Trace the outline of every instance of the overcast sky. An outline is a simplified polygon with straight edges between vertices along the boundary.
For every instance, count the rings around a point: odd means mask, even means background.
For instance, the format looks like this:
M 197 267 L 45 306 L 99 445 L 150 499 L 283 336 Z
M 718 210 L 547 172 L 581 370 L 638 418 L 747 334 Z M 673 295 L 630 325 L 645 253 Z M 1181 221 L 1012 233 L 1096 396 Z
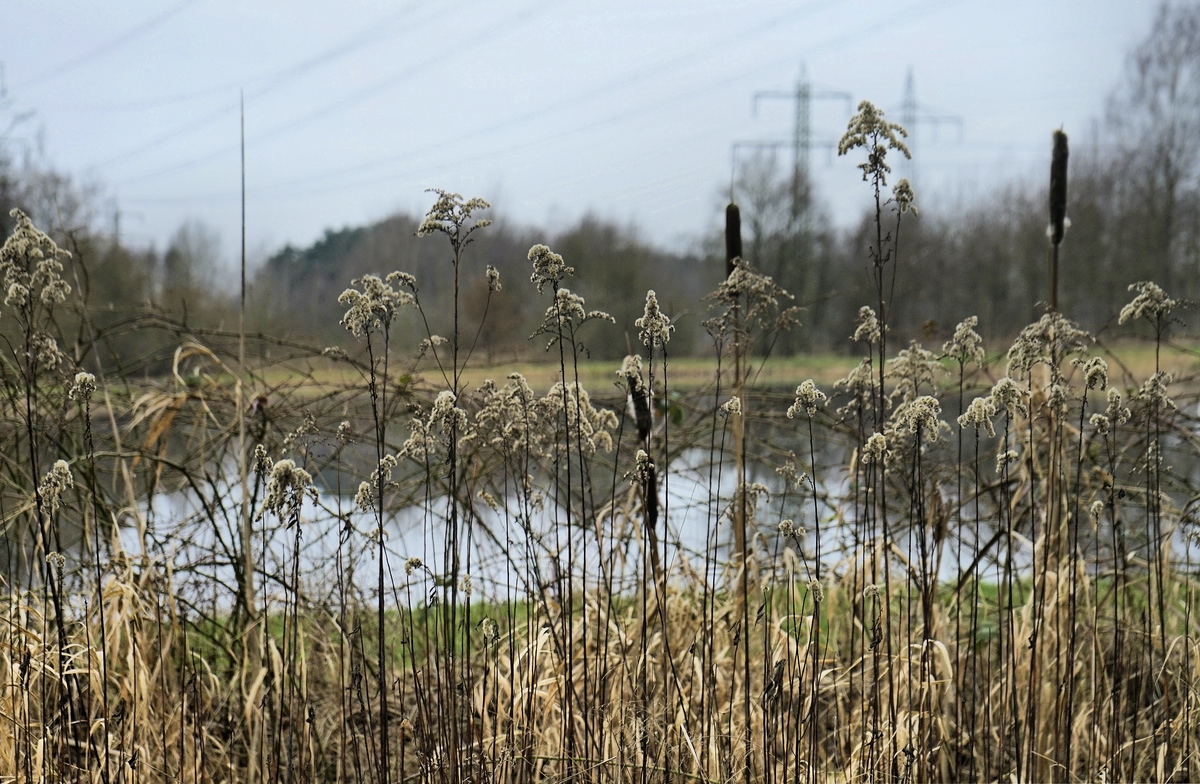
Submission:
M 1126 51 L 1148 33 L 1156 4 L 1137 0 L 886 0 L 837 0 L 726 2 L 711 0 L 464 0 L 459 3 L 303 0 L 189 0 L 185 2 L 5 0 L 0 44 L 7 96 L 0 108 L 0 132 L 22 111 L 34 114 L 10 133 L 14 144 L 42 144 L 47 161 L 85 181 L 98 183 L 121 212 L 122 238 L 162 248 L 182 221 L 195 217 L 217 228 L 231 260 L 239 237 L 239 93 L 245 96 L 248 242 L 253 255 L 311 242 L 329 227 L 364 224 L 400 210 L 421 213 L 432 202 L 424 189 L 436 187 L 484 197 L 496 206 L 496 217 L 558 230 L 587 211 L 639 228 L 646 239 L 683 249 L 717 223 L 736 141 L 791 139 L 794 107 L 790 100 L 767 100 L 751 111 L 755 91 L 794 91 L 803 63 L 814 89 L 871 100 L 899 121 L 909 68 L 922 115 L 955 119 L 913 128 L 918 202 L 933 211 L 951 209 L 1007 178 L 1039 176 L 1048 166 L 1051 130 L 1062 126 L 1074 140 L 1087 140 L 1122 69 Z M 817 147 L 811 155 L 812 172 L 834 218 L 845 223 L 865 207 L 867 195 L 853 163 Z M 851 107 L 831 97 L 812 102 L 812 140 L 833 141 L 843 132 Z

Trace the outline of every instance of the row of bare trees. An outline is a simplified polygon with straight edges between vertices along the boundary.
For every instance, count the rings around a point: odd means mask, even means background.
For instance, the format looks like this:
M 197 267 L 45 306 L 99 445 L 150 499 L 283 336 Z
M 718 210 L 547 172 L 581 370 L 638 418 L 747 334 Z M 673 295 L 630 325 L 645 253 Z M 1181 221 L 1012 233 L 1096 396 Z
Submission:
M 1200 300 L 1200 277 L 1194 274 L 1200 255 L 1200 6 L 1161 6 L 1149 36 L 1130 53 L 1120 82 L 1113 89 L 1101 131 L 1089 139 L 1072 135 L 1070 222 L 1062 254 L 1061 310 L 1085 327 L 1101 333 L 1127 296 L 1126 286 L 1137 280 L 1157 280 L 1176 297 Z M 0 136 L 0 229 L 7 228 L 9 207 L 20 206 L 74 252 L 73 269 L 90 308 L 106 311 L 88 348 L 108 356 L 137 356 L 137 369 L 161 370 L 170 342 L 120 328 L 149 316 L 183 328 L 233 323 L 234 299 L 213 285 L 220 265 L 218 235 L 201 223 L 185 221 L 164 250 L 133 250 L 102 229 L 101 195 L 28 156 L 19 159 Z M 988 196 L 956 211 L 924 210 L 902 238 L 914 268 L 899 276 L 892 327 L 898 339 L 942 339 L 951 325 L 974 313 L 989 339 L 1003 340 L 1040 313 L 1044 298 L 1045 185 L 1006 181 L 995 185 Z M 874 284 L 861 263 L 871 216 L 844 231 L 834 227 L 816 191 L 762 158 L 745 167 L 735 190 L 746 228 L 746 257 L 797 297 L 804 326 L 772 347 L 779 354 L 843 348 L 857 308 Z M 584 296 L 614 304 L 617 323 L 632 323 L 642 294 L 651 287 L 670 299 L 662 306 L 678 316 L 677 352 L 705 351 L 700 297 L 716 284 L 724 265 L 717 232 L 685 251 L 665 251 L 640 238 L 636 229 L 589 217 L 555 233 L 515 225 L 502 219 L 476 250 L 509 281 L 524 275 L 524 249 L 546 236 L 582 271 L 576 285 Z M 329 342 L 344 281 L 365 274 L 399 267 L 413 270 L 425 288 L 420 294 L 435 315 L 451 300 L 449 263 L 415 237 L 416 217 L 399 215 L 370 226 L 331 231 L 308 248 L 284 247 L 260 268 L 253 286 L 250 323 L 253 331 Z M 480 349 L 495 361 L 536 353 L 526 341 L 543 314 L 512 286 L 493 298 L 479 337 Z M 615 328 L 586 349 L 593 357 L 615 359 L 627 354 L 629 337 Z M 464 281 L 467 305 L 482 303 L 488 294 L 487 280 Z M 398 339 L 418 341 L 425 328 L 413 322 Z

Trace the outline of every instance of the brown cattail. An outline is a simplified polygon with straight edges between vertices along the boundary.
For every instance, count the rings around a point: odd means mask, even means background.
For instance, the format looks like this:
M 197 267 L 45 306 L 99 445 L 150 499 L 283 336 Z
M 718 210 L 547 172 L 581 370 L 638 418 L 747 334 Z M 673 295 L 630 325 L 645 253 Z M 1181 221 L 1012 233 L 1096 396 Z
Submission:
M 638 431 L 639 443 L 646 444 L 649 438 L 652 426 L 652 419 L 649 401 L 648 391 L 639 374 L 626 374 L 629 404 L 633 411 Z
M 1054 132 L 1049 195 L 1050 225 L 1050 238 L 1053 245 L 1059 245 L 1064 237 L 1067 195 L 1068 137 L 1061 129 Z
M 726 209 L 726 224 L 725 233 L 727 278 L 734 269 L 733 263 L 734 259 L 742 257 L 742 246 L 740 216 L 740 211 L 737 205 L 731 202 Z

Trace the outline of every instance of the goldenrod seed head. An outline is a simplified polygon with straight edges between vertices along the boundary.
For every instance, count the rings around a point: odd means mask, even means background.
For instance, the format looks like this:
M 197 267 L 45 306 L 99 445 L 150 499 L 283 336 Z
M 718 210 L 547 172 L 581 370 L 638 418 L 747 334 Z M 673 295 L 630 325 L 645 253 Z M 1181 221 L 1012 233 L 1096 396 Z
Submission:
M 652 347 L 664 347 L 669 341 L 671 332 L 675 329 L 669 318 L 662 313 L 659 307 L 655 291 L 647 290 L 643 316 L 635 321 L 635 325 L 640 328 L 639 337 L 644 345 Z
M 827 396 L 817 388 L 813 380 L 809 379 L 800 384 L 795 391 L 795 402 L 788 409 L 786 413 L 788 418 L 793 418 L 803 410 L 810 418 L 816 411 L 818 405 L 822 404 L 827 400 Z
M 83 402 L 87 402 L 97 388 L 95 376 L 87 372 L 78 372 L 75 377 L 74 382 L 69 392 L 69 397 L 73 399 L 77 399 Z

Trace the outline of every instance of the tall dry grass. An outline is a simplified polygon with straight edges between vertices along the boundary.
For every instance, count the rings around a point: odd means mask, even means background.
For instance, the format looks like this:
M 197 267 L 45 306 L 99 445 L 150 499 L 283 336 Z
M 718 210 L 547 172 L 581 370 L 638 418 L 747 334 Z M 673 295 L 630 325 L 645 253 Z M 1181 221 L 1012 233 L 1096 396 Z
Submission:
M 61 250 L 23 218 L 4 248 L 5 314 L 21 339 L 6 343 L 2 510 L 7 579 L 0 642 L 0 776 L 13 781 L 713 781 L 1194 780 L 1196 773 L 1196 446 L 1194 379 L 1132 379 L 1065 316 L 1052 309 L 991 360 L 971 318 L 937 352 L 918 344 L 889 351 L 887 321 L 901 255 L 900 226 L 917 212 L 907 182 L 887 190 L 888 154 L 904 154 L 903 130 L 864 104 L 843 141 L 842 153 L 867 155 L 861 170 L 874 200 L 877 232 L 867 256 L 878 290 L 852 338 L 866 349 L 862 365 L 827 392 L 806 381 L 792 395 L 755 387 L 755 369 L 798 315 L 787 292 L 732 253 L 727 278 L 707 301 L 717 369 L 711 387 L 686 397 L 671 389 L 670 324 L 652 291 L 635 329 L 642 349 L 614 371 L 615 391 L 593 396 L 578 383 L 579 362 L 608 319 L 570 291 L 568 262 L 543 245 L 530 249 L 531 291 L 547 308 L 537 335 L 559 366 L 558 383 L 539 394 L 519 374 L 473 388 L 462 381 L 475 338 L 459 331 L 459 315 L 424 312 L 418 281 L 402 273 L 356 280 L 343 296 L 347 346 L 323 350 L 271 340 L 274 360 L 243 363 L 239 335 L 183 329 L 171 376 L 152 382 L 81 371 L 53 338 L 54 310 L 70 303 Z M 502 286 L 493 269 L 473 270 L 469 248 L 487 204 L 440 191 L 420 232 L 448 245 L 455 295 L 469 275 Z M 1183 305 L 1145 282 L 1119 319 L 1142 324 L 1161 358 Z M 393 344 L 390 326 L 406 310 L 427 324 L 427 339 L 410 353 Z M 330 365 L 358 374 L 360 383 L 331 383 Z

